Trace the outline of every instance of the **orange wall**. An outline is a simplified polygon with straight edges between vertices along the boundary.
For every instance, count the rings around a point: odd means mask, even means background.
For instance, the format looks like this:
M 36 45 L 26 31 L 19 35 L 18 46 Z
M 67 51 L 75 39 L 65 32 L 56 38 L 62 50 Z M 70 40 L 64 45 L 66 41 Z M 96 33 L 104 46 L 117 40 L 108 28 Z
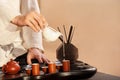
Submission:
M 39 0 L 40 2 L 41 12 L 46 18 L 50 26 L 54 27 L 54 28 L 62 26 L 63 24 L 67 26 L 66 27 L 68 30 L 70 25 L 74 25 L 75 27 L 75 32 L 73 38 L 72 43 L 78 47 L 79 51 L 79 60 L 81 60 L 85 62 L 98 68 L 98 71 L 106 73 L 115 75 L 120 76 L 120 32 L 120 0 Z M 47 57 L 52 60 L 55 61 L 56 59 L 56 49 L 59 45 L 61 43 L 58 39 L 57 41 L 51 43 L 47 42 L 44 41 L 44 44 L 46 52 Z

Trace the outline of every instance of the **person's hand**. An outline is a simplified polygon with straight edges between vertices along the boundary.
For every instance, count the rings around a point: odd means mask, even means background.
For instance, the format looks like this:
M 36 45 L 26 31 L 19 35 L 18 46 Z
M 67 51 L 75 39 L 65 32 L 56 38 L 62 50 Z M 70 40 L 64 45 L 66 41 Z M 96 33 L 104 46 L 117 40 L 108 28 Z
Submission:
M 40 63 L 44 63 L 42 62 L 48 63 L 49 61 L 43 53 L 42 51 L 36 48 L 33 48 L 29 49 L 29 51 L 27 55 L 27 62 L 28 64 L 32 64 L 31 60 L 33 59 L 37 59 Z
M 24 15 L 19 15 L 14 18 L 11 22 L 14 24 L 18 25 L 19 26 L 27 26 L 34 30 L 36 32 L 40 31 L 39 30 L 44 28 L 47 23 L 44 17 L 40 14 L 34 11 L 32 11 Z

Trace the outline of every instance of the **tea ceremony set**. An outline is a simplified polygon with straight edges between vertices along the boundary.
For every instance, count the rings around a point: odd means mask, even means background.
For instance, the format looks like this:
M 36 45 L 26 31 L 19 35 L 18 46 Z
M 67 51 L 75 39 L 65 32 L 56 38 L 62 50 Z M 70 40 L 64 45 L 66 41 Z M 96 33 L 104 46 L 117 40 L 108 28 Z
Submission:
M 56 27 L 58 28 L 58 31 L 50 27 L 49 27 L 45 30 L 43 34 L 44 38 L 48 41 L 53 41 L 57 39 L 58 39 L 62 42 L 60 46 L 56 49 L 56 57 L 58 61 L 46 63 L 40 64 L 42 63 L 33 63 L 30 65 L 24 65 L 20 66 L 19 63 L 11 59 L 11 61 L 10 61 L 0 69 L 0 80 L 77 80 L 86 79 L 90 78 L 96 74 L 97 70 L 97 68 L 92 66 L 88 64 L 78 60 L 78 49 L 75 45 L 71 43 L 75 28 L 71 25 L 69 30 L 69 34 L 67 36 L 65 26 L 63 25 L 64 36 L 66 37 L 66 40 L 64 40 L 63 35 L 60 29 L 60 27 Z M 53 40 L 48 34 L 53 34 L 54 36 Z

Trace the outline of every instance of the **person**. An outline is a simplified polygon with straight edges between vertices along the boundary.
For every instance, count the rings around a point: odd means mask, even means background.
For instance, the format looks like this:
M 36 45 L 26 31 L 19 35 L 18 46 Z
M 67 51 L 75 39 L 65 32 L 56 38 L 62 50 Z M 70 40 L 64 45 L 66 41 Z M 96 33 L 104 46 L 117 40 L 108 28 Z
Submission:
M 40 11 L 39 6 L 37 0 L 4 0 L 0 0 L 0 39 L 0 67 L 1 67 L 9 61 L 10 61 L 10 59 L 16 60 L 19 56 L 20 57 L 26 53 L 27 53 L 27 64 L 32 64 L 32 59 L 37 59 L 40 63 L 44 62 L 48 63 L 49 61 L 45 55 L 44 52 L 44 50 L 42 42 L 42 29 L 44 29 L 45 25 L 48 24 L 43 15 L 40 14 Z

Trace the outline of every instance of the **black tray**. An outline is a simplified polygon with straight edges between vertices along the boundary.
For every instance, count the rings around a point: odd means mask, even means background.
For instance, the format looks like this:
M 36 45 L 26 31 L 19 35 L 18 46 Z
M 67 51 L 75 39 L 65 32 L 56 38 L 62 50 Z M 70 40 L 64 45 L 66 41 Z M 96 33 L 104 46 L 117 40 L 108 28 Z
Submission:
M 89 70 L 73 70 L 69 72 L 59 72 L 51 74 L 48 74 L 36 76 L 29 76 L 20 74 L 12 75 L 4 75 L 4 80 L 73 80 L 82 79 L 86 79 L 92 77 L 96 72 L 96 68 L 92 68 Z
M 71 68 L 70 72 L 58 72 L 50 74 L 42 74 L 38 76 L 29 76 L 25 74 L 26 73 L 21 71 L 19 74 L 13 75 L 9 75 L 5 74 L 3 77 L 3 80 L 72 80 L 85 79 L 89 78 L 93 76 L 95 76 L 93 75 L 97 72 L 97 68 L 94 67 L 89 65 L 90 64 L 85 63 L 81 61 L 77 61 L 73 64 L 71 64 Z M 23 71 L 26 71 L 24 69 L 24 65 L 23 67 Z
M 15 76 L 17 77 L 14 76 L 14 78 L 5 78 L 5 80 L 73 80 L 82 79 L 86 79 L 92 77 L 94 74 L 91 72 L 87 72 L 83 71 L 85 72 L 77 71 L 73 71 L 71 72 L 63 72 L 51 74 L 46 75 L 34 76 L 23 76 L 19 77 Z

